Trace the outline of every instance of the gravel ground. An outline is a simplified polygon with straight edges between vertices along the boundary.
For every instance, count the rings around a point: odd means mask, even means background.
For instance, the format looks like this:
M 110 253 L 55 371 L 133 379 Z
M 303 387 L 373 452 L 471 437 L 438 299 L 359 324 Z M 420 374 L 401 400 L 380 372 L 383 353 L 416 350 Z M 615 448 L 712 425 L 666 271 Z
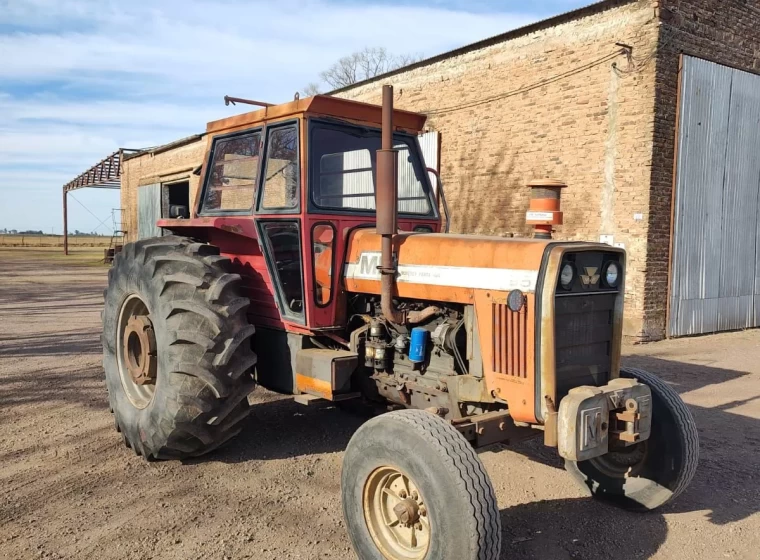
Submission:
M 362 419 L 331 407 L 302 407 L 290 399 L 261 390 L 254 392 L 255 409 L 242 435 L 224 449 L 198 461 L 146 463 L 123 446 L 108 411 L 101 367 L 99 314 L 106 277 L 105 268 L 67 266 L 64 260 L 0 252 L 0 558 L 187 559 L 298 559 L 353 558 L 340 510 L 340 471 L 343 449 Z M 626 363 L 658 372 L 680 392 L 695 414 L 701 437 L 701 463 L 694 482 L 684 495 L 659 513 L 632 515 L 592 501 L 575 487 L 553 454 L 536 441 L 481 453 L 495 487 L 502 516 L 505 559 L 760 558 L 760 452 L 760 331 L 755 330 L 626 348 Z

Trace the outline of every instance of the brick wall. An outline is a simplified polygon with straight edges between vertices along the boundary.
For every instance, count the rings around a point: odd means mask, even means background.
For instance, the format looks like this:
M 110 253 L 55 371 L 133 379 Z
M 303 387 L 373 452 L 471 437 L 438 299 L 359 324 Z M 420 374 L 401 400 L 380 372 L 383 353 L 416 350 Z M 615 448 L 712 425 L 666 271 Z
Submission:
M 552 26 L 539 26 L 504 41 L 426 64 L 338 94 L 366 102 L 380 103 L 381 83 L 394 84 L 396 107 L 429 114 L 428 127 L 442 134 L 441 171 L 453 215 L 452 232 L 526 236 L 531 232 L 524 224 L 529 194 L 526 184 L 532 179 L 546 177 L 563 179 L 570 187 L 563 192 L 564 226 L 558 227 L 558 239 L 599 240 L 600 234 L 614 235 L 614 241 L 624 243 L 628 252 L 625 333 L 638 338 L 643 333 L 649 217 L 649 183 L 651 175 L 654 123 L 655 59 L 659 28 L 652 1 L 610 2 Z M 616 43 L 633 46 L 632 57 L 626 57 Z
M 660 0 L 659 15 L 662 29 L 656 68 L 656 103 L 654 137 L 655 150 L 652 168 L 648 241 L 649 253 L 646 266 L 648 271 L 644 294 L 644 307 L 646 318 L 643 331 L 650 338 L 664 337 L 667 304 L 672 194 L 679 58 L 684 53 L 750 71 L 760 72 L 760 3 L 752 0 Z
M 195 204 L 198 189 L 199 177 L 192 174 L 192 170 L 202 164 L 206 146 L 205 138 L 164 151 L 152 152 L 147 152 L 124 161 L 121 180 L 121 202 L 123 227 L 127 231 L 126 242 L 137 240 L 137 193 L 140 186 L 158 183 L 167 183 L 183 180 L 188 180 L 190 185 L 190 197 L 191 205 Z

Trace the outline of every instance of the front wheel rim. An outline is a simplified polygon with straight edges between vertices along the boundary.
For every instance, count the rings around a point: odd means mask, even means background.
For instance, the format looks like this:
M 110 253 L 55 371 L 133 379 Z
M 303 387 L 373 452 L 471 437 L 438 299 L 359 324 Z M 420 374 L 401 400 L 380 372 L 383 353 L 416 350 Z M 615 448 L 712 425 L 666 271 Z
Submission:
M 371 536 L 378 550 L 389 560 L 416 560 L 424 558 L 428 551 L 431 540 L 431 523 L 427 508 L 420 491 L 411 478 L 394 467 L 384 466 L 376 469 L 368 476 L 363 489 L 363 508 L 366 522 Z

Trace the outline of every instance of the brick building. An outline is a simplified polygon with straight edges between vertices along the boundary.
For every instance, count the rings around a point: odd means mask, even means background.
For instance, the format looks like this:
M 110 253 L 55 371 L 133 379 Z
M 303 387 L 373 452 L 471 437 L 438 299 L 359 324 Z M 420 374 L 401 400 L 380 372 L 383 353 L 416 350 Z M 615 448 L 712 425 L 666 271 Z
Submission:
M 760 4 L 747 0 L 607 0 L 442 54 L 331 93 L 356 100 L 379 103 L 382 83 L 394 84 L 396 107 L 428 114 L 428 128 L 441 134 L 440 170 L 453 215 L 452 232 L 526 236 L 531 232 L 524 224 L 529 194 L 526 184 L 531 179 L 549 177 L 562 179 L 569 185 L 562 195 L 566 223 L 557 230 L 558 239 L 600 240 L 624 245 L 628 252 L 625 334 L 637 340 L 651 340 L 668 336 L 757 325 L 758 311 L 744 323 L 729 318 L 705 319 L 718 303 L 729 300 L 737 309 L 748 304 L 754 311 L 754 274 L 750 294 L 735 294 L 718 279 L 714 290 L 705 287 L 710 267 L 709 259 L 671 259 L 672 223 L 677 145 L 686 147 L 677 163 L 683 176 L 695 166 L 693 152 L 706 146 L 689 144 L 677 127 L 681 102 L 693 103 L 684 95 L 701 95 L 708 101 L 699 107 L 709 118 L 724 101 L 712 98 L 714 87 L 699 81 L 719 67 L 702 59 L 753 73 L 760 71 Z M 198 136 L 192 142 L 133 157 L 124 164 L 122 207 L 135 209 L 136 185 L 159 185 L 187 179 L 193 192 L 197 186 L 189 169 L 200 164 L 204 143 Z M 687 182 L 680 197 L 682 229 L 693 228 L 699 209 L 683 201 L 700 199 L 712 187 L 707 180 L 695 194 Z M 760 77 L 731 69 L 724 79 L 757 79 L 757 99 L 743 100 L 760 111 Z M 727 137 L 739 135 L 760 151 L 760 133 L 727 131 Z M 686 63 L 694 66 L 693 80 L 680 89 L 679 67 Z M 745 185 L 746 205 L 757 204 L 760 175 L 754 185 Z M 749 245 L 721 239 L 721 253 L 733 254 Z M 682 255 L 703 251 L 682 233 Z M 682 286 L 698 285 L 695 296 Z M 735 220 L 724 211 L 721 224 Z M 752 177 L 751 162 L 749 166 L 743 176 Z M 134 220 L 127 229 L 138 231 Z M 758 262 L 752 248 L 752 264 Z
M 156 220 L 162 217 L 168 217 L 168 205 L 172 202 L 189 204 L 196 196 L 200 177 L 192 172 L 202 164 L 205 153 L 206 143 L 203 135 L 195 135 L 158 147 L 147 150 L 125 157 L 122 165 L 121 192 L 122 224 L 126 241 L 133 241 L 140 238 L 161 234 L 155 226 Z M 138 197 L 144 197 L 148 204 L 138 204 Z M 179 200 L 174 201 L 174 196 L 178 196 Z

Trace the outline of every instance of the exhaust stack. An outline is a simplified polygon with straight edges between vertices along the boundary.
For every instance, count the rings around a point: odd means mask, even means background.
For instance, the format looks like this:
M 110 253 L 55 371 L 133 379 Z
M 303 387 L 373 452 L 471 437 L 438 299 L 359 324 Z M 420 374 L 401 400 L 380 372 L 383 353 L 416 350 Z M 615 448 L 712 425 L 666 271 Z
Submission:
M 393 300 L 396 284 L 397 267 L 393 254 L 395 237 L 398 231 L 397 222 L 397 204 L 398 150 L 393 148 L 393 86 L 384 84 L 382 92 L 382 128 L 381 149 L 377 151 L 376 225 L 376 231 L 381 237 L 381 262 L 378 268 L 381 276 L 381 310 L 383 315 L 389 322 L 399 325 L 420 323 L 431 318 L 441 311 L 438 307 L 430 306 L 420 311 L 401 310 L 395 307 Z

